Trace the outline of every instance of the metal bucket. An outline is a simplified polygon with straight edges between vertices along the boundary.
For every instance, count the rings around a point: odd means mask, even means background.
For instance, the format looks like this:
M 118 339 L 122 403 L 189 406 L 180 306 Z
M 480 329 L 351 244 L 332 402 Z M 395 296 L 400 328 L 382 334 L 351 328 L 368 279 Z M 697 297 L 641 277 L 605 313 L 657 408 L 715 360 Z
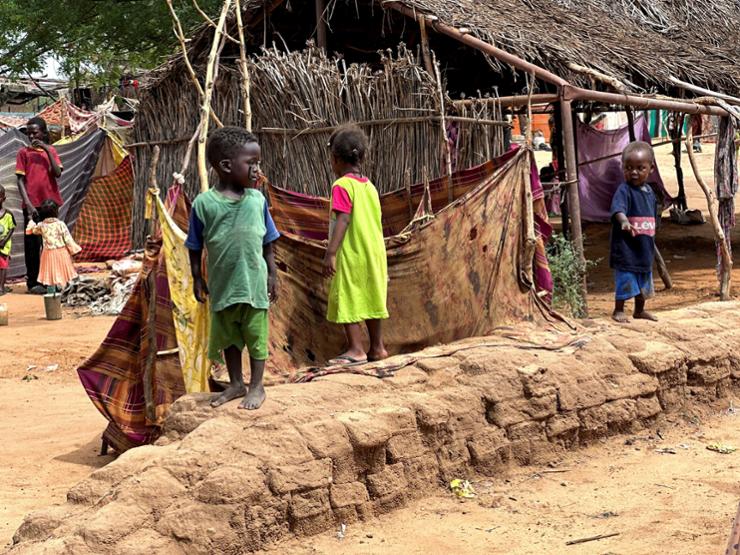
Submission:
M 44 297 L 44 304 L 46 315 L 46 320 L 59 320 L 62 318 L 61 299 L 61 295 L 57 294 L 45 294 Z

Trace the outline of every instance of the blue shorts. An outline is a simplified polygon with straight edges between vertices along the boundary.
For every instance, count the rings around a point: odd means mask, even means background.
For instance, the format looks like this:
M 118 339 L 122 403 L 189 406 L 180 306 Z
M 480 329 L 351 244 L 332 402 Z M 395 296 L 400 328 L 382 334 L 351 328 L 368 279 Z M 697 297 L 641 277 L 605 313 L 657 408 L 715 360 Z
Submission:
M 646 298 L 651 298 L 654 294 L 653 277 L 651 272 L 633 272 L 618 270 L 614 270 L 616 291 L 615 295 L 616 301 L 621 301 L 628 300 L 641 295 Z

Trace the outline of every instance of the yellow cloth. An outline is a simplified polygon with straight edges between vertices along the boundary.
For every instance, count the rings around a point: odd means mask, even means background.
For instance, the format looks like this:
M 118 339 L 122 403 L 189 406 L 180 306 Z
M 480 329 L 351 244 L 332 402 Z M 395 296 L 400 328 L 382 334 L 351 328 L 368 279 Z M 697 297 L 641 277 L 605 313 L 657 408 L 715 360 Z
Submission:
M 163 242 L 162 248 L 164 252 L 171 298 L 173 305 L 173 317 L 179 350 L 179 354 L 185 387 L 188 393 L 209 391 L 208 380 L 211 367 L 211 363 L 207 356 L 208 338 L 210 318 L 208 305 L 197 302 L 193 294 L 193 283 L 191 275 L 188 250 L 185 246 L 186 235 L 175 223 L 167 212 L 159 196 L 155 194 L 158 217 L 161 229 Z

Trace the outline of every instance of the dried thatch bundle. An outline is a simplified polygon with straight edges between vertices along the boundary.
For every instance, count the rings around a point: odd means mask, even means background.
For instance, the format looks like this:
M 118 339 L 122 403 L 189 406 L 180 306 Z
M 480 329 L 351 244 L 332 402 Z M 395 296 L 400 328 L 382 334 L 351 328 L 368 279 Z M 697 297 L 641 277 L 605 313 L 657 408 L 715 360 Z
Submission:
M 401 45 L 396 56 L 389 52 L 380 55 L 379 70 L 366 64 L 345 65 L 340 58 L 329 58 L 318 48 L 291 53 L 269 48 L 249 61 L 252 87 L 253 128 L 262 145 L 263 171 L 275 185 L 316 195 L 327 195 L 333 179 L 328 158 L 327 142 L 334 127 L 351 122 L 359 124 L 369 135 L 370 154 L 363 168 L 383 193 L 445 174 L 439 101 L 439 83 L 418 65 L 414 55 Z M 186 148 L 186 142 L 199 121 L 197 95 L 185 72 L 169 74 L 149 95 L 138 114 L 137 139 L 142 142 L 172 141 L 163 145 L 157 172 L 160 185 L 170 184 L 173 172 L 178 171 Z M 481 163 L 501 153 L 504 141 L 503 127 L 466 120 L 455 122 L 457 142 L 454 146 L 456 166 L 462 168 Z M 238 71 L 228 66 L 221 66 L 214 94 L 214 110 L 227 125 L 240 125 L 243 120 Z M 481 102 L 479 106 L 466 107 L 458 116 L 481 120 L 501 120 L 501 108 L 493 102 Z M 138 179 L 133 218 L 134 237 L 140 244 L 144 234 L 143 215 L 145 188 L 143 180 Z M 147 175 L 149 149 L 140 147 L 136 161 L 138 176 Z M 186 191 L 192 198 L 198 191 L 194 159 L 187 173 Z

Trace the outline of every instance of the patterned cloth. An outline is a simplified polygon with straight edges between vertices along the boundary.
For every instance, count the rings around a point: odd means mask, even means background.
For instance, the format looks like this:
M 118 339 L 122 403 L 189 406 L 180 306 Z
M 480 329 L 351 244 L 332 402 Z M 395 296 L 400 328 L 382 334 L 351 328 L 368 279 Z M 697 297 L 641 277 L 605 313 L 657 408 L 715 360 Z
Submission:
M 110 423 L 102 436 L 118 453 L 154 441 L 159 435 L 160 426 L 172 403 L 186 392 L 177 350 L 178 344 L 173 317 L 173 306 L 164 257 L 160 257 L 161 242 L 154 241 L 147 245 L 143 271 L 128 302 L 96 353 L 77 370 L 80 380 L 92 402 Z M 172 206 L 172 219 L 180 229 L 186 228 L 189 209 L 186 199 L 171 187 L 172 194 L 168 199 L 168 206 Z M 150 345 L 148 320 L 151 309 L 155 310 L 156 345 Z M 148 355 L 153 347 L 158 352 L 150 376 L 146 371 Z M 153 283 L 156 301 L 154 307 L 150 307 L 150 287 Z
M 207 356 L 210 320 L 209 305 L 197 302 L 194 297 L 188 250 L 185 246 L 186 235 L 169 214 L 160 199 L 156 195 L 157 211 L 163 242 L 163 259 L 166 265 L 172 304 L 172 314 L 179 351 L 180 364 L 185 387 L 188 393 L 209 391 L 208 380 L 211 364 Z
M 127 156 L 112 174 L 93 180 L 81 210 L 74 234 L 76 240 L 84 250 L 77 259 L 81 261 L 101 261 L 120 258 L 131 249 L 130 229 L 134 179 L 131 158 Z
M 76 134 L 89 128 L 98 121 L 102 114 L 80 109 L 65 98 L 60 98 L 59 100 L 43 109 L 37 116 L 43 118 L 48 125 L 57 125 L 70 129 L 71 133 Z

